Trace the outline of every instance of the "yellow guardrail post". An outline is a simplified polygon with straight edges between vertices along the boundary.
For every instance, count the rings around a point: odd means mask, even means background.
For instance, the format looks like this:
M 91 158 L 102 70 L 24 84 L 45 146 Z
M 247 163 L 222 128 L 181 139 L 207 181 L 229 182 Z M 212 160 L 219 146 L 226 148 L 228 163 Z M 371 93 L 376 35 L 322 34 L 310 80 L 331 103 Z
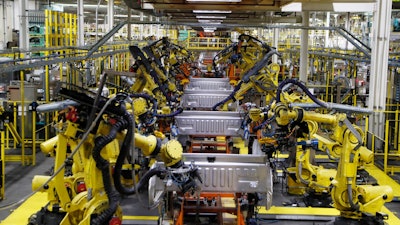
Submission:
M 34 166 L 36 162 L 36 113 L 35 109 L 33 110 L 32 111 L 32 165 Z
M 13 124 L 17 124 L 18 112 L 18 106 L 17 102 L 14 102 L 13 105 L 13 116 L 14 114 L 13 120 L 14 118 Z M 13 147 L 14 149 L 17 147 L 16 143 L 17 145 L 16 141 L 13 141 Z
M 21 119 L 20 123 L 21 137 L 22 140 L 20 144 L 21 144 L 21 157 L 22 165 L 25 165 L 25 95 L 24 91 L 25 87 L 24 80 L 24 71 L 20 71 L 20 81 L 21 81 L 20 85 L 21 103 Z M 17 123 L 16 124 L 17 126 Z
M 399 128 L 399 124 L 400 122 L 399 117 L 400 111 L 398 110 L 396 110 L 397 119 L 396 120 L 397 130 L 396 128 L 397 132 Z M 400 132 L 398 132 L 397 139 L 397 147 L 399 153 L 400 151 Z
M 46 48 L 49 48 L 51 39 L 50 37 L 52 30 L 50 27 L 51 23 L 51 11 L 49 10 L 45 10 L 45 44 Z M 45 80 L 44 78 L 45 86 L 44 96 L 45 98 L 45 102 L 49 102 L 50 100 L 49 80 L 49 67 L 47 64 L 45 67 Z M 48 60 L 49 52 L 50 51 L 45 51 L 46 60 Z M 48 138 L 48 130 L 46 127 L 45 132 L 45 138 Z M 49 118 L 46 115 L 46 123 L 50 122 L 49 121 Z M 63 76 L 60 74 L 61 77 L 60 78 Z
M 387 166 L 388 160 L 388 153 L 389 143 L 388 145 L 389 139 L 388 141 L 389 137 L 389 133 L 388 135 L 389 129 L 389 120 L 386 120 L 385 137 L 384 154 L 384 171 L 386 175 L 388 169 L 387 168 L 388 164 Z
M 1 180 L 0 195 L 0 199 L 4 199 L 5 193 L 5 136 L 4 138 L 5 134 L 3 133 L 5 133 L 3 128 L 0 128 L 0 143 L 1 157 L 0 161 L 1 165 Z
M 372 150 L 374 154 L 375 152 L 375 135 L 371 133 L 372 140 L 371 141 L 371 148 Z
M 363 140 L 364 146 L 367 146 L 367 142 L 366 144 L 368 135 L 369 131 L 368 133 L 369 127 L 369 118 L 367 115 L 365 118 L 365 134 L 367 134 L 363 136 Z M 373 151 L 374 153 L 374 150 Z
M 395 124 L 394 133 L 395 131 L 394 136 L 394 146 L 397 146 L 397 152 L 400 153 L 400 149 L 398 145 L 399 145 L 399 112 L 398 108 L 395 112 Z

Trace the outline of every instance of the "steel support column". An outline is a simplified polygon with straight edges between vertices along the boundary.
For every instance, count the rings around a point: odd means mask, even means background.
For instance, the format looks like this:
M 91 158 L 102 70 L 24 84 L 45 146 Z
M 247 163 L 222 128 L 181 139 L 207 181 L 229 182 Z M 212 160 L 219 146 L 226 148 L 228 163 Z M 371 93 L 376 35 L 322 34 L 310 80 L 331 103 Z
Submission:
M 325 39 L 324 44 L 325 48 L 328 48 L 329 46 L 329 32 L 330 32 L 329 30 L 325 30 Z M 327 12 L 326 17 L 325 26 L 328 27 L 330 26 L 330 12 Z
M 132 37 L 131 39 L 132 34 L 131 30 L 132 26 L 131 22 L 132 10 L 128 8 L 128 17 L 127 32 L 127 40 L 130 41 L 131 41 Z
M 96 35 L 95 39 L 97 43 L 98 40 L 98 13 L 100 5 L 102 0 L 98 0 L 97 6 L 95 12 L 95 23 Z
M 144 24 L 140 24 L 139 27 L 139 40 L 143 40 Z M 140 12 L 140 21 L 143 22 L 144 20 L 144 13 L 142 12 Z
M 112 30 L 114 26 L 114 0 L 108 0 L 107 15 L 108 32 Z M 109 40 L 109 41 L 113 41 L 113 35 Z
M 309 41 L 308 33 L 308 29 L 302 29 L 301 34 L 300 59 L 299 78 L 299 80 L 305 82 L 307 82 L 308 61 L 308 39 Z M 304 11 L 302 20 L 303 18 L 302 24 L 305 28 L 309 26 L 309 22 L 310 14 L 308 11 Z
M 277 28 L 273 28 L 273 46 L 271 47 L 276 47 L 277 51 L 279 48 L 279 29 Z M 272 61 L 273 63 L 277 63 L 278 61 L 278 57 L 277 55 L 273 55 L 272 57 Z
M 370 82 L 369 93 L 368 108 L 373 109 L 374 113 L 370 117 L 370 122 L 369 131 L 381 138 L 385 137 L 384 136 L 385 113 L 381 112 L 385 110 L 387 91 L 388 69 L 388 63 L 390 34 L 392 3 L 392 1 L 378 0 L 376 10 L 374 13 L 372 45 Z
M 28 1 L 26 0 L 21 0 L 19 1 L 20 5 L 20 19 L 19 45 L 20 50 L 29 50 L 29 37 L 28 22 L 27 11 Z
M 84 38 L 84 11 L 83 0 L 77 0 L 77 10 L 78 20 L 77 18 L 78 24 L 78 32 L 77 45 L 79 46 L 83 46 L 85 45 Z
M 346 16 L 345 27 L 346 30 L 350 31 L 350 12 L 347 12 Z M 348 50 L 349 46 L 349 42 L 346 42 L 346 46 L 345 49 Z

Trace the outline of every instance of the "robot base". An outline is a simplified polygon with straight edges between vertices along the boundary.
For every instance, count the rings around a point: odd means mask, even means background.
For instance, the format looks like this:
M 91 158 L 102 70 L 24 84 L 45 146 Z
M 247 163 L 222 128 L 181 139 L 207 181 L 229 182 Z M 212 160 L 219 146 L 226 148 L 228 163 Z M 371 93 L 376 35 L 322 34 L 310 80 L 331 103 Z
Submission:
M 334 221 L 333 225 L 384 225 L 388 224 L 384 222 L 388 217 L 388 215 L 380 213 L 377 213 L 375 216 L 363 214 L 362 218 L 359 220 L 352 219 L 341 217 L 339 217 Z
M 31 216 L 28 221 L 28 225 L 56 225 L 60 224 L 64 217 L 65 217 L 65 213 L 63 212 L 53 212 L 49 211 L 43 207 L 41 210 Z
M 303 199 L 306 206 L 317 207 L 331 207 L 332 199 L 330 195 L 330 193 L 320 193 L 310 192 L 305 194 Z

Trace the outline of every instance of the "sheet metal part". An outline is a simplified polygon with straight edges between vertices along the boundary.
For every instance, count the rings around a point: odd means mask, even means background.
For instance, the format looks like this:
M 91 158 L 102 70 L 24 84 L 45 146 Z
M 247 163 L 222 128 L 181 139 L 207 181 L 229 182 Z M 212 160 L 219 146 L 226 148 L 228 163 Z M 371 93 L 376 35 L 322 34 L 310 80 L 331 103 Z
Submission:
M 182 97 L 182 106 L 185 108 L 207 109 L 211 110 L 212 107 L 219 102 L 220 102 L 226 98 L 230 95 L 232 91 L 224 90 L 213 90 L 211 93 L 210 90 L 188 90 L 187 89 Z
M 229 78 L 191 78 L 189 83 L 185 88 L 186 91 L 193 90 L 214 90 L 212 91 L 219 90 L 233 90 L 232 86 L 229 82 Z
M 270 208 L 272 204 L 273 184 L 273 179 L 272 170 L 269 165 L 269 162 L 266 156 L 239 155 L 231 154 L 208 154 L 184 153 L 183 156 L 186 165 L 190 165 L 193 162 L 199 169 L 199 173 L 204 183 L 199 183 L 202 192 L 212 192 L 257 193 L 260 198 L 259 205 Z M 171 183 L 167 183 L 159 178 L 154 176 L 149 183 L 149 201 L 155 201 L 154 197 L 159 196 L 159 193 L 165 191 L 179 191 L 178 187 Z M 157 166 L 163 166 L 163 162 L 157 162 Z
M 230 136 L 240 136 L 239 131 L 241 127 L 242 119 L 239 112 L 227 111 L 184 111 L 175 117 L 176 124 L 180 135 L 204 135 L 211 136 L 215 135 Z

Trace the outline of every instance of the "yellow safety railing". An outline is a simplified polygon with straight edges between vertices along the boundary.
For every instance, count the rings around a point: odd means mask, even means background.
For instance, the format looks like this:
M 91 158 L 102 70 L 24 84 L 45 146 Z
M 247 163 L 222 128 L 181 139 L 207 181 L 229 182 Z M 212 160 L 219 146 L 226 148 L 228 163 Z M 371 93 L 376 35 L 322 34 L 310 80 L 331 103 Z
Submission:
M 37 139 L 36 120 L 37 113 L 34 111 L 29 110 L 30 106 L 28 102 L 22 101 L 8 101 L 8 104 L 13 111 L 13 121 L 5 121 L 4 125 L 5 129 L 4 149 L 10 150 L 5 157 L 5 162 L 20 162 L 24 165 L 35 165 L 36 159 L 36 151 L 37 147 L 36 145 L 41 143 L 45 139 Z M 27 121 L 31 122 L 28 128 L 24 125 L 28 122 Z M 27 149 L 31 149 L 31 153 L 27 153 Z M 20 149 L 20 153 L 15 149 Z M 32 114 L 30 116 L 28 112 Z
M 220 50 L 224 49 L 229 46 L 231 42 L 229 38 L 209 37 L 189 37 L 188 39 L 187 37 L 187 42 L 185 48 L 189 50 Z
M 0 154 L 1 174 L 0 172 L 1 180 L 0 195 L 0 199 L 4 199 L 5 191 L 5 134 L 4 129 L 0 128 Z
M 366 133 L 366 139 L 364 143 L 374 152 L 375 163 L 382 167 L 381 169 L 386 173 L 390 173 L 392 174 L 400 172 L 400 164 L 396 163 L 400 160 L 400 133 L 399 129 L 400 123 L 400 110 L 393 111 L 389 111 L 381 112 L 385 114 L 384 135 L 385 136 L 381 137 L 368 131 Z M 369 122 L 367 119 L 366 126 L 366 130 L 368 130 Z

